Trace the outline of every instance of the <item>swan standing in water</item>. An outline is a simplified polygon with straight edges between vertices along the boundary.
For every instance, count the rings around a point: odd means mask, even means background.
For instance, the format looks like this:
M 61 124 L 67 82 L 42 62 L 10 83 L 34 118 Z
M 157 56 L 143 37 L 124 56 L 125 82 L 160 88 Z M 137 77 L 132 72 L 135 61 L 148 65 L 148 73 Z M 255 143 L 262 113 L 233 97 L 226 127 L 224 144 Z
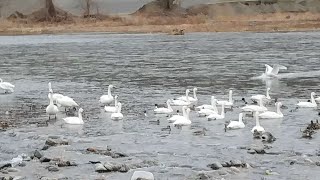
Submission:
M 218 110 L 216 106 L 216 104 L 217 100 L 215 99 L 213 99 L 212 106 L 213 106 L 213 110 L 211 109 L 201 109 L 198 113 L 199 116 L 209 116 L 211 114 L 218 114 Z
M 280 108 L 282 104 L 281 102 L 276 102 L 278 103 L 275 103 L 277 110 L 277 112 L 267 111 L 260 114 L 259 115 L 260 118 L 269 119 L 273 119 L 282 118 L 283 116 L 282 112 L 281 112 Z
M 67 117 L 62 119 L 68 124 L 70 124 L 79 125 L 84 124 L 84 122 L 82 118 L 82 114 L 83 110 L 82 108 L 79 108 L 78 115 L 78 117 Z
M 111 119 L 114 120 L 119 120 L 123 119 L 123 114 L 121 112 L 121 108 L 122 106 L 120 102 L 118 102 L 117 108 L 117 112 L 111 114 Z
M 171 105 L 174 106 L 187 106 L 191 105 L 191 102 L 190 102 L 188 94 L 189 94 L 190 90 L 188 88 L 186 91 L 186 101 L 180 100 L 171 100 Z
M 265 65 L 266 69 L 265 71 L 265 75 L 270 78 L 277 78 L 277 76 L 279 72 L 279 70 L 287 70 L 287 67 L 281 65 L 277 65 L 277 64 L 272 67 L 270 65 L 266 64 Z
M 197 102 L 198 100 L 196 93 L 197 93 L 197 88 L 195 88 L 197 87 L 193 88 L 193 96 L 195 97 L 188 97 L 190 102 L 193 103 Z M 178 100 L 187 101 L 187 96 L 183 96 L 178 98 L 176 99 Z
M 254 133 L 255 131 L 255 130 L 260 133 L 263 132 L 265 132 L 264 128 L 261 126 L 260 127 L 259 117 L 259 113 L 257 110 L 255 113 L 256 123 L 256 125 L 252 128 L 251 132 Z
M 243 113 L 239 113 L 239 120 L 237 121 L 230 121 L 229 125 L 226 127 L 229 129 L 240 129 L 245 127 L 245 125 L 242 120 L 243 120 Z
M 51 90 L 49 93 L 49 104 L 46 109 L 46 113 L 49 115 L 49 119 L 50 121 L 50 116 L 53 115 L 55 116 L 55 120 L 56 119 L 56 115 L 59 111 L 57 106 L 55 104 L 54 106 L 52 95 L 53 97 L 53 93 Z
M 64 96 L 62 94 L 54 93 L 53 92 L 51 84 L 51 82 L 48 83 L 49 91 L 50 93 L 50 90 L 53 94 L 52 93 L 52 98 L 54 103 L 57 103 L 57 99 L 61 98 Z M 49 95 L 48 96 L 49 98 Z
M 217 101 L 217 104 L 220 105 L 224 104 L 226 108 L 229 107 L 231 108 L 233 106 L 232 91 L 233 90 L 229 90 L 229 100 L 228 101 L 224 100 L 220 101 Z
M 155 114 L 171 114 L 173 111 L 172 106 L 171 108 L 170 101 L 172 100 L 168 99 L 166 103 L 167 103 L 167 108 L 155 108 L 154 111 Z
M 14 91 L 14 87 L 16 87 L 12 84 L 8 82 L 3 82 L 3 81 L 0 77 L 0 88 L 6 91 L 4 92 L 6 93 L 10 93 L 8 92 L 13 93 Z
M 114 98 L 115 103 L 114 106 L 105 106 L 104 109 L 106 112 L 110 112 L 113 113 L 117 111 L 118 100 L 118 96 L 116 94 Z
M 257 111 L 259 112 L 263 112 L 268 110 L 263 104 L 263 103 L 262 99 L 259 99 L 259 105 L 247 105 L 241 108 L 243 111 L 248 112 L 253 112 Z
M 112 88 L 114 88 L 114 87 L 113 85 L 109 85 L 108 88 L 108 94 L 106 95 L 102 95 L 100 98 L 99 102 L 102 104 L 107 105 L 112 103 L 114 99 L 114 98 L 111 93 Z
M 188 109 L 186 109 L 186 113 L 184 117 L 185 118 L 180 118 L 176 120 L 173 124 L 176 125 L 181 126 L 185 125 L 189 125 L 191 124 L 191 120 L 189 118 L 190 108 L 184 107 Z
M 206 118 L 209 120 L 213 120 L 224 119 L 225 117 L 225 104 L 222 104 L 221 109 L 221 114 L 211 114 Z
M 265 100 L 271 100 L 271 98 L 269 94 L 270 88 L 267 88 L 266 93 L 266 95 L 262 95 L 260 94 L 251 96 L 251 100 L 255 102 L 258 102 L 260 99 Z
M 216 108 L 214 108 L 214 105 L 216 105 L 216 103 L 214 104 L 215 97 L 213 96 L 211 96 L 211 105 L 206 104 L 199 106 L 198 105 L 195 109 L 198 111 L 200 111 L 202 109 L 207 109 L 216 110 Z
M 317 105 L 315 101 L 315 97 L 314 99 L 315 93 L 313 92 L 311 92 L 311 102 L 300 102 L 296 105 L 299 107 L 312 108 L 317 107 Z

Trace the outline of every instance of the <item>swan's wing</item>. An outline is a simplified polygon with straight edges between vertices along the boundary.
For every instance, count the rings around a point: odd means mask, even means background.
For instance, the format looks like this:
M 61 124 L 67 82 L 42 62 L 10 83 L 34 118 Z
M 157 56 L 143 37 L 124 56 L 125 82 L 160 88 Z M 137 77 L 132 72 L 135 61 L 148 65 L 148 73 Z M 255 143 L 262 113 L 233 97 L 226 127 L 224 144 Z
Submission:
M 272 70 L 271 73 L 277 75 L 280 69 L 283 70 L 287 70 L 287 67 L 281 65 L 275 64 L 277 65 L 274 65 Z
M 270 65 L 266 64 L 265 65 L 266 68 L 265 73 L 270 73 L 272 70 L 273 69 Z

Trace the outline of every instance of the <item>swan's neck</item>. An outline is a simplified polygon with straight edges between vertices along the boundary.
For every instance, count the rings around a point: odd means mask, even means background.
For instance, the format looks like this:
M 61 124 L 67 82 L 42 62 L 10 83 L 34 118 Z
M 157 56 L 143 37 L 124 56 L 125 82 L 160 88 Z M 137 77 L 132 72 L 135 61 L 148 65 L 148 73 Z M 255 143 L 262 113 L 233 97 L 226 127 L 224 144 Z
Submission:
M 283 115 L 280 109 L 280 104 L 278 102 L 277 107 L 277 114 L 282 115 Z
M 190 92 L 186 91 L 186 99 L 188 103 L 189 101 L 189 95 L 188 97 L 189 93 Z
M 184 108 L 182 108 L 182 116 L 186 117 L 187 116 L 186 109 Z
M 224 113 L 225 109 L 224 104 L 222 104 L 221 111 L 221 116 L 224 117 L 225 115 L 225 111 Z
M 4 82 L 3 81 L 0 77 L 0 83 Z
M 118 100 L 116 96 L 115 98 L 115 106 L 117 106 L 118 102 Z
M 167 105 L 168 109 L 172 111 L 173 111 L 172 107 L 171 106 L 169 101 L 168 100 Z
M 119 110 L 116 112 L 121 113 L 121 105 L 119 105 L 117 110 Z
M 109 86 L 108 89 L 108 96 L 111 97 L 112 96 L 111 91 L 111 86 Z
M 311 95 L 311 100 L 312 104 L 316 104 L 315 99 L 313 95 Z
M 229 91 L 229 102 L 232 103 L 233 103 L 232 96 L 232 91 Z
M 262 98 L 260 98 L 259 101 L 259 105 L 260 107 L 264 107 Z
M 194 88 L 193 93 L 194 99 L 198 100 L 197 99 L 196 90 Z
M 51 105 L 53 105 L 53 96 L 51 92 L 49 95 L 50 106 Z
M 242 114 L 239 114 L 239 122 L 242 123 L 244 122 L 242 120 L 243 116 Z
M 185 116 L 187 120 L 191 120 L 189 118 L 189 112 L 191 112 L 187 110 L 186 112 L 186 116 Z
M 49 91 L 51 90 L 52 91 L 51 83 L 50 82 L 48 83 Z
M 266 94 L 267 99 L 270 99 L 269 90 L 270 89 L 267 89 Z
M 82 121 L 83 123 L 82 114 L 79 110 L 78 117 L 81 123 Z
M 257 113 L 256 115 L 256 126 L 260 126 L 259 119 L 259 117 Z

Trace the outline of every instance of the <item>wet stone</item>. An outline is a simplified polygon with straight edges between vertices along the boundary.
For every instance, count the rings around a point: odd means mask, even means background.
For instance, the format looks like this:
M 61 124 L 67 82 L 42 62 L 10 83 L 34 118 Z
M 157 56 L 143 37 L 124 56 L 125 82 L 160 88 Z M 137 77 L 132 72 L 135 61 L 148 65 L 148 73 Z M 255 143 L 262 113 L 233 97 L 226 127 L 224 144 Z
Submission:
M 229 173 L 225 170 L 219 170 L 217 171 L 220 176 L 223 176 L 228 174 Z
M 20 172 L 20 170 L 15 168 L 7 168 L 6 170 L 9 172 Z
M 107 171 L 113 171 L 114 167 L 114 165 L 108 162 L 105 162 L 107 163 L 103 163 L 105 164 L 103 165 Z
M 320 166 L 320 161 L 315 163 L 317 165 L 315 166 Z
M 73 166 L 77 166 L 77 164 L 73 162 L 67 161 L 59 160 L 58 164 L 57 162 L 58 167 L 62 167 Z
M 108 171 L 104 166 L 103 164 L 96 164 L 95 169 L 95 171 L 99 173 L 108 172 Z
M 40 150 L 45 150 L 49 149 L 50 146 L 48 145 L 44 145 L 42 149 Z
M 42 156 L 43 158 L 43 152 L 42 154 L 39 150 L 35 150 L 34 153 L 34 157 L 38 158 L 39 160 Z
M 231 170 L 236 173 L 240 173 L 240 170 L 236 167 L 230 167 Z
M 220 162 L 215 162 L 211 164 L 209 164 L 206 166 L 214 170 L 217 170 L 223 167 Z
M 12 167 L 13 166 L 9 163 L 3 163 L 1 164 L 0 162 L 0 170 L 8 167 Z
M 246 152 L 250 154 L 255 154 L 257 152 L 255 150 L 251 149 Z
M 7 174 L 10 173 L 6 170 L 3 169 L 1 170 L 0 171 L 2 174 Z
M 239 160 L 231 160 L 230 162 L 232 167 L 233 166 L 240 167 L 242 164 L 243 163 Z
M 50 162 L 51 160 L 51 159 L 46 157 L 42 157 L 40 160 L 40 162 L 43 162 L 41 163 L 46 162 Z
M 58 168 L 54 166 L 49 166 L 45 168 L 47 169 L 47 170 L 51 172 L 55 172 L 59 171 L 59 168 Z
M 122 164 L 119 170 L 117 171 L 121 172 L 125 173 L 123 172 L 128 172 L 130 170 L 128 166 L 126 164 Z
M 145 171 L 135 171 L 132 176 L 131 179 L 132 180 L 154 180 L 154 176 L 151 172 Z
M 46 145 L 51 146 L 66 145 L 70 144 L 69 143 L 68 141 L 60 139 L 53 139 L 49 138 L 45 143 Z

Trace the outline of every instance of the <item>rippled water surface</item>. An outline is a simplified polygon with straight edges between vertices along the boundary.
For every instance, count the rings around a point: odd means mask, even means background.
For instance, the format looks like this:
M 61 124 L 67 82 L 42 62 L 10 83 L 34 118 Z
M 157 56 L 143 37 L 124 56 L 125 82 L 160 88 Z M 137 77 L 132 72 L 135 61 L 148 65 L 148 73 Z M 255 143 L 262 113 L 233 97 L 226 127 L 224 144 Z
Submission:
M 94 165 L 86 164 L 91 160 L 107 162 L 109 157 L 82 153 L 87 147 L 98 147 L 104 149 L 108 146 L 125 153 L 134 159 L 157 161 L 159 165 L 143 169 L 153 172 L 157 179 L 185 179 L 202 170 L 209 170 L 206 165 L 215 161 L 226 161 L 237 159 L 254 164 L 255 168 L 248 170 L 241 170 L 241 174 L 224 176 L 225 179 L 260 179 L 264 177 L 268 179 L 316 179 L 320 175 L 319 166 L 302 164 L 289 165 L 287 159 L 298 159 L 307 155 L 314 161 L 319 161 L 316 151 L 320 149 L 318 133 L 311 139 L 301 139 L 300 128 L 304 128 L 310 121 L 319 117 L 316 109 L 301 109 L 291 112 L 298 100 L 308 100 L 312 91 L 319 92 L 320 74 L 320 33 L 316 32 L 298 33 L 196 33 L 183 36 L 171 36 L 160 34 L 90 34 L 19 36 L 0 36 L 0 78 L 16 85 L 14 94 L 0 94 L 0 120 L 9 121 L 14 126 L 1 133 L 0 144 L 0 160 L 8 160 L 22 153 L 28 153 L 35 149 L 41 148 L 49 135 L 57 135 L 70 139 L 71 145 L 49 149 L 45 154 L 77 162 L 80 166 L 61 169 L 58 173 L 46 172 L 44 164 L 31 163 L 21 169 L 20 174 L 32 179 L 43 176 L 54 177 L 66 176 L 76 179 L 92 179 L 102 177 L 114 179 L 128 179 L 133 172 L 100 174 L 94 172 Z M 246 129 L 223 132 L 224 122 L 230 120 L 236 120 L 243 104 L 240 100 L 245 96 L 248 100 L 251 95 L 265 93 L 266 86 L 271 87 L 271 97 L 279 99 L 289 109 L 283 109 L 284 118 L 280 120 L 261 120 L 261 125 L 278 139 L 272 145 L 272 151 L 281 152 L 281 155 L 252 155 L 237 147 L 262 143 L 253 139 L 250 131 L 255 123 L 252 117 L 245 117 Z M 227 112 L 225 120 L 208 121 L 204 118 L 197 117 L 195 111 L 191 112 L 192 125 L 178 129 L 173 127 L 170 134 L 160 129 L 169 125 L 165 117 L 154 116 L 152 111 L 155 103 L 164 104 L 167 99 L 183 95 L 186 88 L 198 87 L 199 104 L 209 103 L 211 94 L 220 99 L 227 99 L 228 89 L 233 89 L 236 108 Z M 74 98 L 84 110 L 86 123 L 82 126 L 68 126 L 63 123 L 64 114 L 59 112 L 57 121 L 51 119 L 46 127 L 47 116 L 44 109 L 48 103 L 48 81 L 52 82 L 54 91 Z M 115 85 L 114 93 L 123 104 L 123 113 L 125 117 L 122 121 L 112 121 L 99 105 L 98 100 L 101 95 L 106 94 L 109 83 Z M 281 79 L 265 81 L 253 78 L 262 75 L 266 64 L 279 64 L 289 67 Z M 195 136 L 193 132 L 204 128 L 208 129 L 207 136 Z M 279 173 L 279 176 L 265 176 L 265 169 L 271 169 Z M 160 125 L 148 122 L 160 119 Z M 143 115 L 144 109 L 148 111 L 148 118 Z M 295 156 L 293 152 L 299 152 L 303 156 Z M 35 105 L 34 110 L 29 110 L 30 105 Z M 271 111 L 276 109 L 270 104 Z

